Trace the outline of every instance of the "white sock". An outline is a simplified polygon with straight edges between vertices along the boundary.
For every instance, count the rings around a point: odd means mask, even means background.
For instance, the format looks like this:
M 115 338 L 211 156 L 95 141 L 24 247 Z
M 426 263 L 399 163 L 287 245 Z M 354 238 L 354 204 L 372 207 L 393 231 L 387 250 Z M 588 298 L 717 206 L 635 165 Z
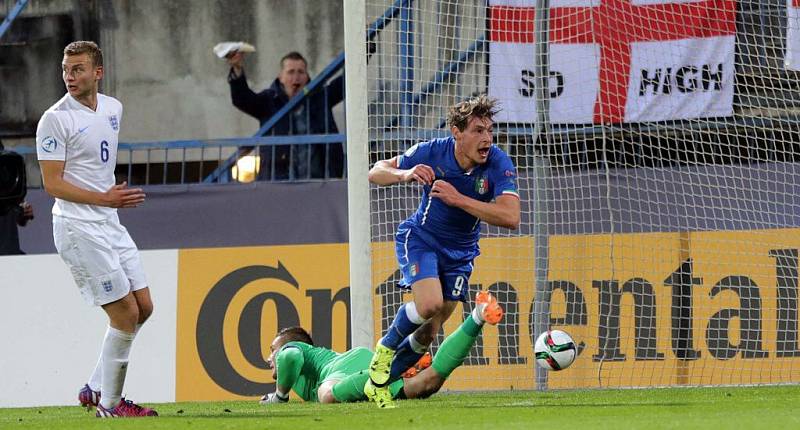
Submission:
M 115 407 L 120 401 L 126 373 L 128 365 L 128 360 L 131 347 L 135 334 L 122 331 L 109 326 L 103 343 L 103 347 L 101 357 L 102 376 L 101 389 L 101 404 L 104 408 L 109 409 Z
M 419 325 L 423 324 L 428 320 L 421 316 L 418 312 L 416 308 L 415 302 L 412 301 L 405 304 L 405 310 L 407 318 L 413 323 Z
M 476 305 L 473 309 L 471 313 L 471 316 L 477 325 L 482 325 L 486 322 L 485 321 L 482 314 L 483 307 L 479 305 Z
M 101 346 L 101 353 L 98 358 L 96 365 L 89 379 L 88 384 L 91 390 L 96 391 L 100 391 L 101 387 L 102 375 L 102 352 L 103 346 Z
M 413 332 L 409 337 L 409 344 L 412 350 L 417 353 L 422 354 L 423 354 L 428 350 L 429 346 L 418 342 Z
M 95 367 L 89 379 L 88 384 L 91 390 L 96 391 L 100 391 L 102 382 L 102 352 L 103 346 L 101 346 L 101 353 L 99 357 Z M 137 324 L 134 334 L 134 338 L 137 335 L 143 324 Z M 108 335 L 106 333 L 106 338 Z
M 278 387 L 276 383 L 276 389 L 275 393 L 277 394 L 279 398 L 284 399 L 288 398 L 289 394 L 287 393 L 282 392 Z

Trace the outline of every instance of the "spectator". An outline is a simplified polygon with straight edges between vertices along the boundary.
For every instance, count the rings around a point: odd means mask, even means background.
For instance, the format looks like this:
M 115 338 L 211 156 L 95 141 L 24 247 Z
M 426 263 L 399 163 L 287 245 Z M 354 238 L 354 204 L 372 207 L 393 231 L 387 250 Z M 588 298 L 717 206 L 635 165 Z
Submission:
M 280 61 L 281 71 L 270 87 L 258 93 L 253 92 L 249 86 L 244 71 L 244 53 L 236 51 L 226 57 L 231 68 L 228 77 L 233 105 L 242 111 L 256 118 L 262 125 L 266 122 L 308 84 L 310 78 L 307 72 L 307 62 L 303 56 L 296 52 L 289 52 Z M 341 177 L 343 172 L 344 157 L 341 143 L 327 144 L 262 146 L 259 152 L 261 161 L 258 179 L 263 180 L 272 178 L 281 179 L 325 178 L 327 164 L 328 177 Z M 338 129 L 330 109 L 344 99 L 344 79 L 341 75 L 325 87 L 307 96 L 306 100 L 274 126 L 271 131 L 271 135 L 293 135 L 338 133 Z M 274 161 L 275 172 L 271 169 Z
M 16 255 L 25 254 L 21 249 L 19 241 L 18 226 L 25 226 L 29 220 L 34 218 L 33 208 L 28 202 L 22 202 L 9 208 L 0 207 L 0 255 Z M 0 151 L 4 150 L 3 142 L 0 142 Z

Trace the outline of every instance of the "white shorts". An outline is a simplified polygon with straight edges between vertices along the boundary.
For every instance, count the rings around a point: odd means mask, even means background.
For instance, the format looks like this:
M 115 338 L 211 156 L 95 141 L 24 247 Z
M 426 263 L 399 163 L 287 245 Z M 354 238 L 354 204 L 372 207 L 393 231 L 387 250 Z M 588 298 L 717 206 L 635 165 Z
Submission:
M 53 215 L 53 232 L 55 246 L 59 254 L 70 270 L 84 300 L 90 305 L 103 305 L 123 298 L 130 292 L 147 287 L 146 279 L 137 248 L 125 227 L 121 225 L 116 214 L 106 221 L 84 221 Z

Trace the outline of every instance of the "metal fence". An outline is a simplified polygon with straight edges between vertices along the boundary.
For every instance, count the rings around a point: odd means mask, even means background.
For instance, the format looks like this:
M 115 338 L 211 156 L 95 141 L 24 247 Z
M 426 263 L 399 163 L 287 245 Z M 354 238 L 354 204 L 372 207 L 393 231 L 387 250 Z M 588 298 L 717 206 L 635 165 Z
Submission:
M 327 151 L 330 146 L 336 144 L 344 145 L 347 137 L 343 134 L 326 134 L 318 135 L 274 136 L 242 138 L 153 142 L 119 143 L 117 165 L 115 172 L 117 182 L 127 181 L 129 185 L 152 185 L 202 183 L 207 181 L 208 176 L 233 156 L 240 154 L 227 173 L 219 182 L 250 182 L 258 179 L 260 171 L 258 154 L 272 151 L 279 146 L 290 146 L 288 162 L 293 162 L 298 152 L 293 149 L 302 145 L 319 145 Z M 35 148 L 19 146 L 8 149 L 19 153 L 25 157 L 28 168 L 29 187 L 40 187 L 38 165 Z M 272 175 L 263 180 L 284 181 L 318 181 L 338 178 L 328 175 L 318 178 L 308 176 L 279 178 Z M 300 161 L 308 163 L 308 159 Z

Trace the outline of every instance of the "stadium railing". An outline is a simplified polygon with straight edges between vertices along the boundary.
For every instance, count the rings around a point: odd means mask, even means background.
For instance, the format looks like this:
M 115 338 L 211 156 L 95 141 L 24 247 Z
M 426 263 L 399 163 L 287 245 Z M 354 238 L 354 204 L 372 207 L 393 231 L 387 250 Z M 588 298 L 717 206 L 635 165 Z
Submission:
M 162 141 L 127 143 L 119 143 L 116 173 L 117 182 L 127 181 L 129 185 L 155 185 L 204 183 L 204 179 L 234 154 L 244 147 L 255 148 L 280 145 L 323 144 L 343 143 L 347 140 L 344 134 L 324 134 L 317 135 L 273 136 L 200 140 Z M 231 179 L 237 182 L 251 182 L 254 178 L 247 167 L 243 166 L 249 160 L 240 158 L 244 162 L 238 166 L 235 164 L 229 169 L 232 173 Z M 19 146 L 10 149 L 24 156 L 27 164 L 36 163 L 36 148 Z M 296 178 L 294 180 L 325 180 Z M 38 186 L 33 182 L 32 187 Z
M 0 38 L 2 38 L 5 33 L 10 27 L 13 22 L 25 8 L 30 0 L 17 0 L 15 4 L 7 14 L 2 23 L 0 23 Z

